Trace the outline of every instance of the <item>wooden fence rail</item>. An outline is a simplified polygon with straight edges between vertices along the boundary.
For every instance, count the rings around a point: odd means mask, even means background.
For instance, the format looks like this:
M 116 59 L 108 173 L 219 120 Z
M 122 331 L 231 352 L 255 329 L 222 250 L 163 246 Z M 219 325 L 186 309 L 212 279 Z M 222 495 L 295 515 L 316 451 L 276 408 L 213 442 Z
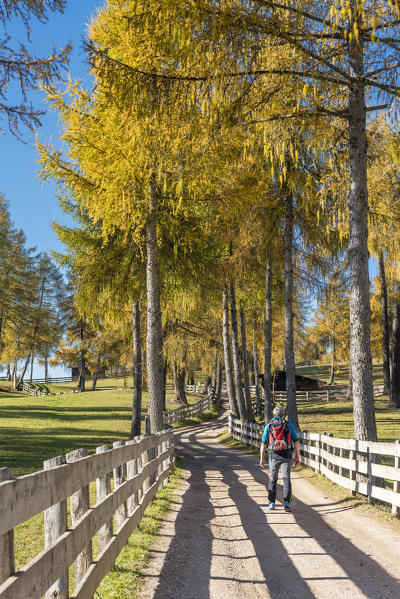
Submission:
M 170 425 L 179 422 L 191 417 L 196 416 L 205 410 L 209 409 L 212 403 L 212 396 L 208 396 L 200 400 L 194 404 L 185 406 L 181 406 L 173 410 L 169 410 L 164 412 L 164 425 Z
M 67 599 L 69 569 L 75 561 L 75 583 L 71 599 L 87 599 L 92 598 L 99 584 L 112 567 L 117 557 L 141 519 L 145 509 L 160 487 L 164 485 L 174 465 L 173 431 L 164 431 L 151 436 L 140 437 L 130 441 L 115 442 L 112 450 L 107 446 L 97 448 L 96 454 L 88 456 L 84 450 L 77 450 L 45 462 L 44 470 L 14 479 L 8 469 L 0 469 L 0 599 L 39 599 L 46 593 L 46 599 Z M 14 527 L 44 511 L 45 549 L 16 573 L 14 566 Z M 89 506 L 89 483 L 96 481 L 96 504 Z M 92 538 L 98 535 L 99 554 L 92 559 Z M 71 526 L 67 526 L 67 501 L 70 497 Z M 114 479 L 114 487 L 111 492 L 111 475 Z M 113 530 L 113 516 L 117 525 Z
M 392 505 L 392 514 L 400 515 L 400 441 L 393 443 L 373 442 L 350 439 L 335 438 L 331 435 L 300 432 L 301 463 L 322 474 L 338 485 L 347 489 L 354 493 L 359 493 L 366 496 L 371 503 L 375 499 Z M 263 425 L 241 421 L 229 414 L 229 431 L 233 439 L 260 448 L 262 433 L 264 429 Z
M 322 401 L 343 401 L 346 397 L 346 389 L 344 388 L 337 387 L 335 388 L 318 390 L 302 391 L 296 391 L 296 402 Z M 287 396 L 286 391 L 272 391 L 272 397 L 275 402 L 287 402 Z M 373 387 L 374 396 L 378 396 L 383 394 L 383 385 L 377 385 Z M 251 395 L 255 395 L 257 386 L 253 385 L 250 388 Z M 264 393 L 262 386 L 260 386 L 262 397 L 262 402 Z

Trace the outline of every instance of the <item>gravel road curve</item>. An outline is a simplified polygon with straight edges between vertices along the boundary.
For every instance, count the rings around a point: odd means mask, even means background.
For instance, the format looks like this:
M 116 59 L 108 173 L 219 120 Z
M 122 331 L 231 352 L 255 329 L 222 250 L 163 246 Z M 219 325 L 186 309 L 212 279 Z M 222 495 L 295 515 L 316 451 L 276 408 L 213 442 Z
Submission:
M 275 511 L 269 512 L 266 493 L 267 471 L 260 468 L 256 457 L 226 447 L 217 441 L 218 433 L 228 426 L 223 416 L 216 421 L 176 433 L 176 454 L 182 456 L 188 474 L 179 492 L 179 500 L 175 503 L 159 533 L 145 577 L 145 584 L 141 597 L 145 599 L 351 599 L 400 599 L 400 558 L 399 535 L 347 507 L 345 502 L 334 502 L 293 471 L 292 476 L 294 497 L 292 514 L 285 513 L 280 502 L 282 489 L 278 490 L 278 503 Z

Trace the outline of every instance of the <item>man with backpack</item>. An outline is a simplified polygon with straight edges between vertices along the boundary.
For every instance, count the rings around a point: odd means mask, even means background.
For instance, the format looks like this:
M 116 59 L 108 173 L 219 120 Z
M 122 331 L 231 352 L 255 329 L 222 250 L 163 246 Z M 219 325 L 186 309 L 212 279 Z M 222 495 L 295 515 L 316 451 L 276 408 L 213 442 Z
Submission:
M 297 465 L 300 461 L 300 445 L 296 431 L 293 424 L 284 419 L 285 410 L 282 405 L 277 405 L 273 411 L 273 417 L 267 424 L 264 430 L 260 452 L 260 465 L 262 468 L 266 464 L 265 455 L 266 448 L 268 448 L 269 456 L 269 466 L 270 474 L 268 488 L 269 509 L 275 509 L 276 491 L 279 470 L 280 468 L 283 481 L 284 510 L 290 513 L 291 489 L 290 470 L 293 457 L 293 451 L 295 451 L 295 462 Z

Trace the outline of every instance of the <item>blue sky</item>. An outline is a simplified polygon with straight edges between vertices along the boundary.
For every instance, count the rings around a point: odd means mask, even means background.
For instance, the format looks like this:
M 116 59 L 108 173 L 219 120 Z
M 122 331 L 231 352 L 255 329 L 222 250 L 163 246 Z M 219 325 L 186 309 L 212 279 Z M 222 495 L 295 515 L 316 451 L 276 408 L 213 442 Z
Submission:
M 67 224 L 71 222 L 58 206 L 53 187 L 50 183 L 43 186 L 37 178 L 37 155 L 34 134 L 24 129 L 23 134 L 24 144 L 9 133 L 0 136 L 0 153 L 1 157 L 0 180 L 0 191 L 7 197 L 12 218 L 16 225 L 26 233 L 28 245 L 42 251 L 52 249 L 62 251 L 63 247 L 52 228 L 51 222 L 55 221 Z M 27 42 L 25 30 L 16 20 L 7 26 L 7 31 L 11 38 L 10 44 L 19 40 L 27 45 L 38 55 L 46 55 L 51 51 L 52 41 L 59 48 L 70 42 L 73 44 L 69 70 L 73 78 L 84 79 L 87 73 L 82 46 L 82 39 L 85 34 L 91 15 L 104 4 L 103 0 L 71 0 L 64 14 L 50 13 L 47 24 L 32 22 L 31 43 Z M 51 141 L 56 139 L 60 130 L 56 116 L 50 113 L 42 119 L 43 125 L 38 132 L 41 141 Z M 31 92 L 30 97 L 36 108 L 46 109 L 41 92 Z M 50 376 L 70 374 L 69 370 L 60 367 L 50 369 Z M 43 368 L 34 365 L 34 377 L 43 377 Z
M 34 144 L 34 135 L 26 129 L 23 133 L 24 144 L 9 133 L 0 136 L 1 167 L 0 172 L 0 190 L 6 197 L 9 203 L 11 215 L 16 225 L 24 230 L 29 245 L 37 247 L 40 251 L 53 249 L 62 250 L 62 245 L 58 240 L 51 226 L 51 221 L 68 223 L 68 217 L 62 213 L 55 198 L 54 187 L 49 184 L 43 185 L 37 178 L 37 154 Z M 64 14 L 49 13 L 49 21 L 45 24 L 32 22 L 31 43 L 27 42 L 24 28 L 15 20 L 6 28 L 13 41 L 20 40 L 28 45 L 37 55 L 46 55 L 51 49 L 52 41 L 59 48 L 71 42 L 74 47 L 71 56 L 70 69 L 71 77 L 83 79 L 87 72 L 82 46 L 82 38 L 85 34 L 91 15 L 105 3 L 101 0 L 71 0 Z M 38 132 L 41 141 L 50 141 L 58 137 L 59 125 L 54 114 L 48 114 L 42 119 L 43 125 Z M 41 92 L 34 92 L 29 95 L 36 108 L 46 108 Z

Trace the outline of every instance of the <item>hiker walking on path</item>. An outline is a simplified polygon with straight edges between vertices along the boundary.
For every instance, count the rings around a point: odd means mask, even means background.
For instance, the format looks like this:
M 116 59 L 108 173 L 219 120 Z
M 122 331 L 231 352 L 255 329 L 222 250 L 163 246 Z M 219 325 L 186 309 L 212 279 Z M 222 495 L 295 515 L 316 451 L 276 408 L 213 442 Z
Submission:
M 267 447 L 269 454 L 269 468 L 270 474 L 268 486 L 268 491 L 269 509 L 275 509 L 276 491 L 279 469 L 281 469 L 283 484 L 284 508 L 287 513 L 291 511 L 290 504 L 292 495 L 290 473 L 293 456 L 293 450 L 295 450 L 295 462 L 297 465 L 300 461 L 300 445 L 297 433 L 292 423 L 284 419 L 285 411 L 283 405 L 277 405 L 273 411 L 273 418 L 266 424 L 262 438 L 262 442 L 260 452 L 260 466 L 264 467 L 266 463 L 265 454 Z

